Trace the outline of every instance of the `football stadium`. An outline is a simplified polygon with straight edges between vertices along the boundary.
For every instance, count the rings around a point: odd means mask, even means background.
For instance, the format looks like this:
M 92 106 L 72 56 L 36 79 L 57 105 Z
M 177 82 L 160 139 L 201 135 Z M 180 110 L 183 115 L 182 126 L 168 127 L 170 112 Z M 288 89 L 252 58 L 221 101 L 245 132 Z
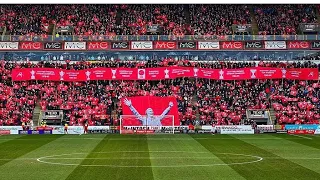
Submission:
M 314 4 L 24 4 L 0 4 L 0 179 L 17 180 L 80 180 L 84 179 L 159 180 L 193 180 L 200 179 L 245 180 L 320 180 L 320 5 Z

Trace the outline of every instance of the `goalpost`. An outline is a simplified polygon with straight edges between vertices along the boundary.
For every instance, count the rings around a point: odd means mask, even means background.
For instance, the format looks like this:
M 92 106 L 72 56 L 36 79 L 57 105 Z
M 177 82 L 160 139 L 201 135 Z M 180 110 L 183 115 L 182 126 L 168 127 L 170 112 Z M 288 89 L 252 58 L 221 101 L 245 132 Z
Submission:
M 151 118 L 147 120 L 146 121 L 147 117 L 145 115 L 141 117 L 145 120 L 145 124 L 143 126 L 143 123 L 139 118 L 134 115 L 120 115 L 120 134 L 174 134 L 175 128 L 174 120 L 174 116 L 172 115 L 165 115 L 163 119 L 160 120 L 161 124 L 161 126 L 148 125 L 159 116 L 155 115 L 154 114 L 154 119 Z

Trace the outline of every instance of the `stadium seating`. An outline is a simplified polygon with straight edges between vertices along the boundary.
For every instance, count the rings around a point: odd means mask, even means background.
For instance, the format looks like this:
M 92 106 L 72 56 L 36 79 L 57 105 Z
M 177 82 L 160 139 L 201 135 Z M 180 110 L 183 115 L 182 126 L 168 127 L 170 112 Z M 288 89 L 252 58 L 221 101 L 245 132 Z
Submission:
M 29 121 L 32 117 L 33 110 L 38 100 L 42 110 L 63 109 L 70 125 L 78 125 L 87 120 L 92 125 L 117 124 L 122 111 L 119 99 L 123 97 L 151 95 L 156 96 L 166 96 L 171 95 L 176 97 L 178 101 L 178 108 L 182 124 L 231 124 L 239 124 L 245 117 L 246 109 L 274 109 L 276 113 L 276 118 L 279 123 L 315 123 L 320 117 L 319 111 L 320 105 L 319 101 L 320 95 L 319 86 L 317 82 L 269 80 L 231 81 L 218 81 L 202 79 L 190 79 L 182 78 L 157 82 L 135 81 L 100 81 L 87 83 L 35 82 L 24 82 L 12 84 L 10 77 L 10 70 L 15 67 L 54 67 L 68 69 L 82 69 L 94 67 L 125 67 L 134 68 L 138 67 L 187 66 L 210 68 L 236 68 L 260 66 L 265 67 L 283 67 L 294 68 L 317 67 L 317 65 L 309 61 L 295 63 L 263 62 L 258 63 L 240 62 L 217 62 L 211 63 L 183 61 L 179 61 L 169 58 L 162 61 L 150 61 L 146 63 L 109 61 L 104 63 L 97 63 L 93 64 L 86 62 L 69 63 L 65 64 L 42 62 L 36 64 L 30 63 L 3 63 L 1 70 L 2 77 L 0 87 L 0 104 L 2 108 L 0 116 L 2 117 L 1 123 L 5 125 L 17 125 Z M 23 116 L 19 116 L 21 111 Z
M 178 108 L 183 125 L 194 124 L 239 124 L 245 117 L 245 109 L 268 109 L 275 110 L 277 122 L 281 124 L 290 123 L 315 123 L 320 118 L 319 83 L 311 81 L 272 80 L 224 81 L 180 78 L 172 80 L 150 82 L 142 81 L 101 81 L 85 83 L 51 82 L 11 82 L 11 70 L 16 67 L 27 68 L 44 67 L 81 70 L 96 67 L 116 67 L 141 68 L 178 66 L 197 67 L 215 69 L 232 69 L 250 67 L 311 68 L 320 68 L 320 64 L 316 64 L 313 60 L 320 60 L 320 54 L 310 47 L 302 53 L 298 51 L 291 52 L 283 51 L 251 51 L 217 51 L 188 53 L 180 52 L 176 53 L 150 52 L 140 56 L 140 52 L 124 53 L 119 56 L 115 53 L 77 52 L 63 52 L 57 51 L 48 53 L 43 51 L 34 52 L 37 63 L 29 63 L 29 51 L 9 53 L 0 51 L 1 60 L 0 71 L 0 125 L 17 125 L 31 120 L 35 106 L 40 104 L 42 110 L 63 109 L 70 125 L 78 125 L 87 120 L 92 125 L 117 124 L 122 111 L 119 100 L 123 97 L 142 95 L 163 96 L 173 95 L 178 99 Z M 189 40 L 199 37 L 207 36 L 230 40 L 225 36 L 232 37 L 238 34 L 233 31 L 232 25 L 254 24 L 256 35 L 279 35 L 283 36 L 300 34 L 299 29 L 300 23 L 318 23 L 320 5 L 133 5 L 2 5 L 0 11 L 0 28 L 5 30 L 3 35 L 11 35 L 6 41 L 16 41 L 45 40 L 52 34 L 54 38 L 57 29 L 69 26 L 70 30 L 67 35 L 78 40 L 100 40 L 104 39 L 113 40 L 118 34 L 125 40 L 130 40 L 133 36 L 141 38 L 146 37 L 150 40 L 148 35 L 168 35 L 160 40 L 174 40 L 185 37 Z M 157 32 L 151 32 L 147 26 L 156 25 Z M 239 62 L 239 60 L 250 60 L 261 61 L 258 63 L 251 61 Z M 87 60 L 99 60 L 96 64 Z
M 254 5 L 254 11 L 257 22 L 259 29 L 259 34 L 276 35 L 293 35 L 297 34 L 299 23 L 317 23 L 315 8 L 313 5 L 280 5 L 282 6 L 274 5 Z
M 190 14 L 191 26 L 195 35 L 232 35 L 233 33 L 232 28 L 232 24 L 250 24 L 251 22 L 250 12 L 249 11 L 248 6 L 244 5 L 190 5 Z
M 30 40 L 30 36 L 37 36 L 36 39 L 45 38 L 51 33 L 49 26 L 52 25 L 56 28 L 71 26 L 72 30 L 67 34 L 85 37 L 90 36 L 94 39 L 104 35 L 112 36 L 117 35 L 135 35 L 158 34 L 148 32 L 147 25 L 157 25 L 162 28 L 159 35 L 174 35 L 178 37 L 182 37 L 186 35 L 233 35 L 232 24 L 246 24 L 257 23 L 259 34 L 272 35 L 293 35 L 298 34 L 298 27 L 300 23 L 317 23 L 317 13 L 316 8 L 320 6 L 308 5 L 256 5 L 252 6 L 246 5 L 2 5 L 1 12 L 0 27 L 7 26 L 7 35 L 22 35 L 19 40 Z

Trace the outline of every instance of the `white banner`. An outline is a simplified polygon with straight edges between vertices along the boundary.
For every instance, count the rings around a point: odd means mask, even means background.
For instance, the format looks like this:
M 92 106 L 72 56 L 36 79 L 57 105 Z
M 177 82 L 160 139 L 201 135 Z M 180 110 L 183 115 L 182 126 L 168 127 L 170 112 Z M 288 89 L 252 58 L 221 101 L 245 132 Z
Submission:
M 198 42 L 198 49 L 201 50 L 218 50 L 220 49 L 220 45 L 219 42 L 211 42 L 207 41 L 209 42 L 203 41 L 205 42 Z
M 23 130 L 22 127 L 23 126 L 0 126 L 0 130 Z
M 131 44 L 131 49 L 134 50 L 149 50 L 147 49 L 152 50 L 153 48 L 153 42 L 151 41 L 132 41 Z
M 287 49 L 286 42 L 284 41 L 265 41 L 265 49 L 272 50 L 283 49 Z
M 221 134 L 254 134 L 254 130 L 252 129 L 221 129 Z
M 201 126 L 201 129 L 204 130 L 212 130 L 213 128 L 214 127 L 207 125 Z
M 222 129 L 220 130 L 225 129 L 247 129 L 251 130 L 252 128 L 252 126 L 250 125 L 225 125 L 221 126 L 217 125 L 219 126 L 215 126 L 215 129 L 219 130 Z
M 10 134 L 16 134 L 14 135 L 19 134 L 19 130 L 10 130 Z
M 68 126 L 68 134 L 82 134 L 84 133 L 84 129 L 83 126 Z M 91 130 L 99 131 L 97 130 L 110 130 L 110 127 L 108 126 L 88 126 L 88 130 L 90 131 Z M 64 134 L 64 126 L 58 126 L 60 127 L 54 126 L 52 132 L 52 134 Z
M 86 50 L 86 42 L 65 42 L 64 45 L 64 49 L 67 50 Z
M 83 134 L 84 131 L 83 126 L 68 126 L 68 134 Z M 52 134 L 64 134 L 64 126 L 57 127 L 57 126 L 52 130 Z
M 19 47 L 19 43 L 17 42 L 0 42 L 0 50 L 18 50 Z
M 272 125 L 257 125 L 257 129 L 274 129 L 274 126 Z
M 316 129 L 314 133 L 315 134 L 320 134 L 320 129 Z

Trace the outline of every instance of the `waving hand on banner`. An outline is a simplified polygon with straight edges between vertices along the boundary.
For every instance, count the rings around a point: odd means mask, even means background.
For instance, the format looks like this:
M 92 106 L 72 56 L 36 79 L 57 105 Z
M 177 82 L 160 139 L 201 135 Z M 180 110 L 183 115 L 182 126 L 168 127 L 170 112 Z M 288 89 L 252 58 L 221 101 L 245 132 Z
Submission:
M 132 103 L 130 99 L 129 101 L 126 97 L 124 100 L 124 102 L 125 104 L 130 107 L 131 105 L 132 107 Z

